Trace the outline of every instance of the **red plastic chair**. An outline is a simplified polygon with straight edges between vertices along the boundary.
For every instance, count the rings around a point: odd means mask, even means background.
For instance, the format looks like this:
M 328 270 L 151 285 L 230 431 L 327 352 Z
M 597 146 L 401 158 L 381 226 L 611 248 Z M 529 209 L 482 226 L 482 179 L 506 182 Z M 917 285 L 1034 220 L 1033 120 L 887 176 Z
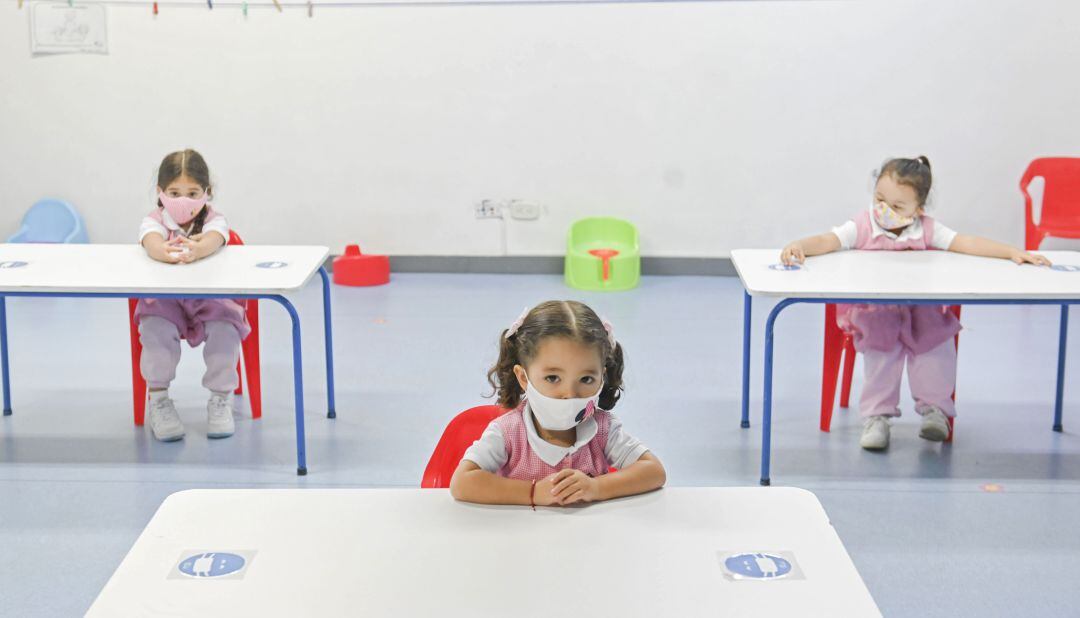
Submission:
M 420 488 L 449 488 L 451 479 L 466 451 L 482 434 L 491 421 L 506 413 L 507 410 L 496 405 L 485 405 L 471 408 L 460 413 L 449 423 L 434 450 L 424 472 Z M 617 472 L 616 468 L 609 468 L 609 473 Z
M 840 408 L 848 408 L 856 353 L 851 336 L 847 334 L 837 325 L 836 304 L 825 304 L 825 312 L 823 368 L 821 400 L 820 429 L 824 432 L 830 431 L 835 399 L 838 373 L 842 357 L 843 359 L 843 377 L 840 398 Z M 948 418 L 949 426 L 949 434 L 945 441 L 952 442 L 954 418 Z M 949 310 L 959 319 L 961 311 L 960 305 L 952 305 Z M 958 350 L 958 334 L 953 340 Z M 955 401 L 955 390 L 952 397 Z
M 1045 237 L 1050 236 L 1065 238 L 1080 238 L 1080 158 L 1056 157 L 1058 158 L 1039 158 L 1031 161 L 1020 182 L 1020 188 L 1025 200 L 1025 249 L 1029 251 L 1037 250 Z M 1042 177 L 1045 181 L 1043 192 L 1042 205 L 1039 223 L 1034 223 L 1032 199 L 1027 189 L 1034 177 Z
M 251 333 L 242 342 L 243 365 L 246 369 L 250 406 L 253 420 L 261 417 L 261 388 L 258 320 L 258 302 L 254 299 L 239 302 L 245 303 L 247 320 L 251 328 Z M 129 323 L 131 344 L 134 421 L 137 426 L 144 425 L 145 409 L 148 394 L 146 382 L 141 373 L 140 364 L 142 348 L 137 325 L 134 316 L 138 299 L 129 299 Z M 243 245 L 242 238 L 234 231 L 230 231 L 229 244 Z M 239 385 L 234 393 L 243 394 L 242 380 L 238 380 Z M 240 361 L 237 366 L 238 378 L 242 377 Z
M 451 478 L 468 447 L 480 437 L 490 422 L 505 413 L 505 409 L 495 405 L 486 405 L 471 408 L 460 413 L 449 423 L 435 448 L 424 472 L 421 484 L 421 488 L 449 488 Z

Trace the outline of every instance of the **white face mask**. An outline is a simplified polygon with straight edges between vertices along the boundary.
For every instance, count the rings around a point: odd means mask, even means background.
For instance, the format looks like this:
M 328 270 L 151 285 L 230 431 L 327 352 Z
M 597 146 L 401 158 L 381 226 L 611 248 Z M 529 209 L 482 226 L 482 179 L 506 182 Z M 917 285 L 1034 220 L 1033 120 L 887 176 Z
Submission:
M 567 430 L 575 427 L 583 421 L 593 415 L 598 405 L 598 401 L 603 387 L 602 383 L 593 396 L 585 398 L 557 399 L 543 395 L 533 387 L 527 378 L 526 398 L 529 406 L 541 427 L 548 430 Z

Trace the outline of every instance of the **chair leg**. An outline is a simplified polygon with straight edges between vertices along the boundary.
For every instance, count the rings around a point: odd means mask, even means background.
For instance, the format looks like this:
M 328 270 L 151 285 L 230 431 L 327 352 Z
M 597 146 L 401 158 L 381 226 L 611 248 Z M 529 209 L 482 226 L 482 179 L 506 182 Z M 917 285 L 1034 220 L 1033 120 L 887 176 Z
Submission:
M 836 323 L 836 304 L 826 304 L 823 345 L 822 383 L 820 421 L 820 430 L 824 432 L 830 431 L 832 414 L 835 402 L 836 388 L 843 346 L 843 334 Z
M 141 427 L 144 423 L 147 394 L 147 388 L 145 380 L 141 373 L 140 361 L 142 348 L 138 330 L 138 325 L 134 319 L 134 315 L 137 304 L 137 299 L 129 299 L 129 326 L 131 346 L 132 378 L 132 388 L 134 419 L 134 424 Z
M 247 380 L 249 405 L 253 419 L 261 418 L 261 386 L 259 332 L 258 325 L 258 307 L 257 302 L 252 300 L 248 304 L 247 318 L 252 330 L 242 345 L 243 358 Z
M 843 343 L 844 355 L 843 374 L 842 379 L 840 399 L 840 407 L 845 409 L 849 407 L 850 395 L 852 384 L 856 353 L 851 337 L 845 334 Z

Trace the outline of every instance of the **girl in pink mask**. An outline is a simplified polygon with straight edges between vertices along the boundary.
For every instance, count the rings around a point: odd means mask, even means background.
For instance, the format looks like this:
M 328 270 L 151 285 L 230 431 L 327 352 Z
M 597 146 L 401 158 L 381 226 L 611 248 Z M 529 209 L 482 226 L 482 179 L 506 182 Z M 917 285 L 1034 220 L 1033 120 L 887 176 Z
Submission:
M 451 480 L 450 491 L 457 500 L 489 504 L 562 505 L 608 499 L 655 490 L 664 484 L 667 476 L 661 463 L 643 444 L 625 431 L 617 418 L 608 411 L 618 402 L 622 389 L 623 351 L 612 331 L 589 307 L 574 301 L 549 301 L 523 313 L 500 337 L 499 359 L 487 376 L 498 395 L 498 403 L 510 411 L 491 422 L 480 438 L 467 450 Z M 607 474 L 611 466 L 620 470 L 615 474 Z
M 880 450 L 889 444 L 889 417 L 899 417 L 900 384 L 905 365 L 917 411 L 922 417 L 920 436 L 933 442 L 947 439 L 949 428 L 947 417 L 954 417 L 956 412 L 951 396 L 955 389 L 956 351 L 953 339 L 961 328 L 958 319 L 943 306 L 915 305 L 863 305 L 839 305 L 837 312 L 839 326 L 853 336 L 855 348 L 864 355 L 864 384 L 860 399 L 860 412 L 864 422 L 860 443 L 864 449 Z M 806 257 L 848 249 L 898 251 L 907 250 L 944 250 L 979 256 L 1009 259 L 1019 264 L 1050 265 L 1047 259 L 995 241 L 957 233 L 924 213 L 932 179 L 929 159 L 921 156 L 914 159 L 899 158 L 887 161 L 877 175 L 872 204 L 851 220 L 828 233 L 796 241 L 783 248 L 780 260 L 785 264 L 803 263 Z
M 156 439 L 163 441 L 180 440 L 184 435 L 184 427 L 167 390 L 180 359 L 180 339 L 184 337 L 192 347 L 205 343 L 203 352 L 206 368 L 202 384 L 212 392 L 207 406 L 208 422 L 207 435 L 211 438 L 229 437 L 234 431 L 231 394 L 238 385 L 236 369 L 242 339 L 250 332 L 244 308 L 235 301 L 222 299 L 141 299 L 135 313 L 143 348 L 140 366 L 150 392 L 149 423 Z M 225 218 L 211 207 L 212 190 L 207 164 L 199 153 L 191 149 L 169 154 L 161 163 L 158 174 L 156 207 L 143 219 L 139 239 L 150 258 L 179 266 L 211 256 L 227 243 L 229 229 Z

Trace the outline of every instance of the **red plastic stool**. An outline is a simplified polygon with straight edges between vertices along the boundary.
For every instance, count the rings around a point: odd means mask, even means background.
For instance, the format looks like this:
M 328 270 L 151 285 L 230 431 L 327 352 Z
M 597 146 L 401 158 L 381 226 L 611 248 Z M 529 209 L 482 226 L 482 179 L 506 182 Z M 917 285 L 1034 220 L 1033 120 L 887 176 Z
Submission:
M 619 250 L 609 249 L 593 249 L 588 251 L 589 254 L 599 258 L 602 260 L 603 277 L 604 282 L 608 280 L 610 276 L 610 259 L 620 254 Z
M 387 284 L 390 279 L 390 265 L 388 256 L 380 255 L 369 255 L 361 254 L 359 245 L 354 244 L 346 246 L 345 254 L 333 259 L 333 280 L 335 284 L 350 286 L 371 286 Z
M 835 399 L 838 373 L 843 358 L 843 375 L 840 398 L 840 408 L 848 408 L 856 353 L 851 336 L 845 333 L 837 323 L 835 304 L 825 304 L 825 311 L 823 369 L 821 399 L 820 428 L 822 432 L 829 432 Z M 948 417 L 949 434 L 945 441 L 950 443 L 953 438 L 953 430 L 954 418 Z M 962 307 L 954 304 L 949 310 L 959 319 Z M 958 334 L 953 340 L 958 349 Z M 952 398 L 955 402 L 955 390 Z
M 253 419 L 261 418 L 261 391 L 258 316 L 258 302 L 254 299 L 239 301 L 246 307 L 246 318 L 252 330 L 242 343 L 243 364 L 246 369 L 250 406 Z M 134 421 L 137 426 L 144 425 L 145 408 L 148 395 L 146 382 L 141 373 L 140 364 L 142 348 L 137 325 L 134 316 L 138 299 L 129 299 L 129 323 L 131 344 Z M 230 231 L 229 244 L 242 245 L 243 241 L 236 232 Z M 238 384 L 235 394 L 242 394 L 241 364 L 239 361 L 237 366 Z

